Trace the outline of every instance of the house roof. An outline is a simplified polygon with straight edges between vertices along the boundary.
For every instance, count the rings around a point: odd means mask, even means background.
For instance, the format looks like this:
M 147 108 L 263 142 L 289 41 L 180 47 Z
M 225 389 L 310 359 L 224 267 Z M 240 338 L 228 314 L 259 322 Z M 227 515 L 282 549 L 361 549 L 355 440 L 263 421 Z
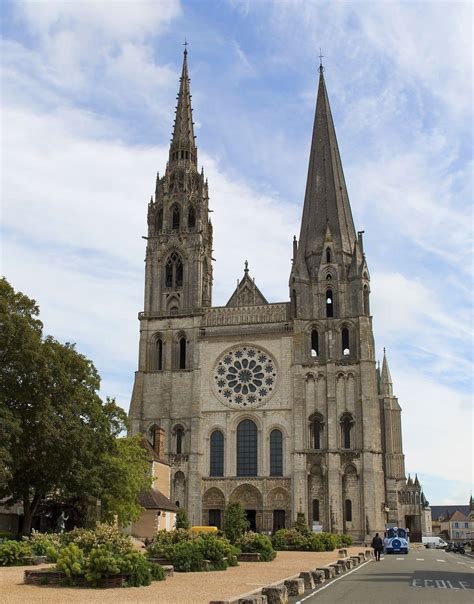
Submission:
M 432 520 L 438 521 L 441 515 L 444 520 L 453 515 L 457 510 L 463 514 L 467 515 L 469 512 L 469 505 L 444 505 L 438 506 L 432 504 L 431 509 Z
M 467 521 L 468 519 L 468 517 L 464 514 L 458 510 L 456 511 L 455 511 L 449 519 L 451 521 Z
M 176 505 L 171 502 L 172 501 L 157 489 L 150 489 L 150 490 L 140 493 L 138 497 L 141 506 L 147 509 L 154 509 L 170 511 L 175 511 L 178 509 Z

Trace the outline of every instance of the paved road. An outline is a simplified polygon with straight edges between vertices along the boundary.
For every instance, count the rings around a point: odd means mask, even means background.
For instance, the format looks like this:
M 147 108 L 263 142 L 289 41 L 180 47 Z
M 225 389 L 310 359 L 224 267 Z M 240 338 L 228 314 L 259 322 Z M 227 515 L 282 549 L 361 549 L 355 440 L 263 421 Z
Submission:
M 439 603 L 474 603 L 474 559 L 458 554 L 447 553 L 442 550 L 427 550 L 412 551 L 407 555 L 398 556 L 394 555 L 386 556 L 379 562 L 371 561 L 322 586 L 314 592 L 298 598 L 290 598 L 290 603 L 319 604 L 375 604 L 379 602 L 384 604 Z

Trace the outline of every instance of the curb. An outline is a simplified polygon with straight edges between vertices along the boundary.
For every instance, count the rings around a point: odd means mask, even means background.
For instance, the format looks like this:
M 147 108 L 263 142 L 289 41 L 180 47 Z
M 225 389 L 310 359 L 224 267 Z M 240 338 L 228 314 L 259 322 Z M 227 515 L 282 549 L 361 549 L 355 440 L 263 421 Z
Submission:
M 346 572 L 352 572 L 360 565 L 372 559 L 373 555 L 372 550 L 367 549 L 350 558 L 358 558 L 358 563 L 354 562 L 354 567 L 350 570 L 350 564 L 341 564 L 342 561 L 338 561 L 318 567 L 309 571 L 307 570 L 301 572 L 284 578 L 249 592 L 244 593 L 229 599 L 219 600 L 211 600 L 208 604 L 270 604 L 287 604 L 288 600 L 288 592 L 287 585 L 293 582 L 297 582 L 303 591 L 298 595 L 303 595 L 303 593 L 313 591 L 316 586 L 325 582 L 326 580 L 331 581 L 335 576 L 335 570 L 334 565 L 338 566 L 338 578 L 342 577 Z M 329 574 L 330 579 L 326 579 Z M 302 582 L 297 580 L 302 578 Z

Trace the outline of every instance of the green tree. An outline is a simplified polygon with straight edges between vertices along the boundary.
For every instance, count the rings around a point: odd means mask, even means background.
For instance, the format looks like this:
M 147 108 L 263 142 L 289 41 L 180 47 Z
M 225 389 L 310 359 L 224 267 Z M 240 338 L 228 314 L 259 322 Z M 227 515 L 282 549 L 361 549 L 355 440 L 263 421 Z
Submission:
M 140 505 L 137 498 L 137 494 L 151 487 L 150 463 L 147 452 L 140 444 L 141 436 L 135 436 L 116 439 L 114 450 L 109 452 L 105 453 L 101 461 L 102 469 L 101 473 L 104 477 L 101 500 L 102 504 L 102 520 L 111 521 L 116 518 L 121 525 L 125 525 L 138 519 L 143 509 Z
M 41 500 L 49 494 L 62 499 L 77 495 L 101 497 L 109 484 L 104 476 L 104 467 L 110 468 L 110 456 L 120 448 L 115 439 L 126 427 L 126 414 L 110 399 L 103 403 L 98 394 L 100 378 L 92 362 L 76 351 L 72 343 L 61 344 L 50 336 L 43 338 L 42 324 L 38 317 L 39 309 L 35 301 L 17 291 L 3 277 L 0 281 L 0 417 L 8 420 L 7 438 L 1 440 L 0 458 L 6 463 L 3 478 L 0 482 L 0 498 L 5 497 L 9 503 L 21 502 L 24 509 L 23 534 L 29 534 L 33 517 Z
M 183 508 L 178 508 L 176 515 L 175 526 L 176 529 L 190 529 L 191 526 L 188 518 L 186 510 Z
M 226 507 L 224 511 L 223 531 L 227 539 L 234 545 L 247 529 L 249 529 L 250 524 L 246 517 L 245 512 L 239 502 L 235 503 L 229 503 Z

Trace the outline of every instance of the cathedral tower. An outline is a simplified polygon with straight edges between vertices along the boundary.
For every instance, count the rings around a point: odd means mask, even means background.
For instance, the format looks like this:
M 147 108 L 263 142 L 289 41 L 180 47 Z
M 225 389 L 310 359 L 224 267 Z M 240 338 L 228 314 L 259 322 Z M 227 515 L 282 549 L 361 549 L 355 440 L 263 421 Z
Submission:
M 146 256 L 145 297 L 145 314 L 164 315 L 190 314 L 211 305 L 212 279 L 212 227 L 208 215 L 208 186 L 203 173 L 199 173 L 197 167 L 197 150 L 194 133 L 187 59 L 187 50 L 185 50 L 173 132 L 165 175 L 161 178 L 157 175 L 155 193 L 148 206 L 148 244 Z
M 302 221 L 299 241 L 294 243 L 294 256 L 290 279 L 290 294 L 294 333 L 295 390 L 302 400 L 295 399 L 295 438 L 297 448 L 307 455 L 294 458 L 299 472 L 294 497 L 308 501 L 308 514 L 311 520 L 333 530 L 362 535 L 383 527 L 385 502 L 379 406 L 372 325 L 369 309 L 370 279 L 363 248 L 362 232 L 356 234 L 322 67 L 321 65 Z

